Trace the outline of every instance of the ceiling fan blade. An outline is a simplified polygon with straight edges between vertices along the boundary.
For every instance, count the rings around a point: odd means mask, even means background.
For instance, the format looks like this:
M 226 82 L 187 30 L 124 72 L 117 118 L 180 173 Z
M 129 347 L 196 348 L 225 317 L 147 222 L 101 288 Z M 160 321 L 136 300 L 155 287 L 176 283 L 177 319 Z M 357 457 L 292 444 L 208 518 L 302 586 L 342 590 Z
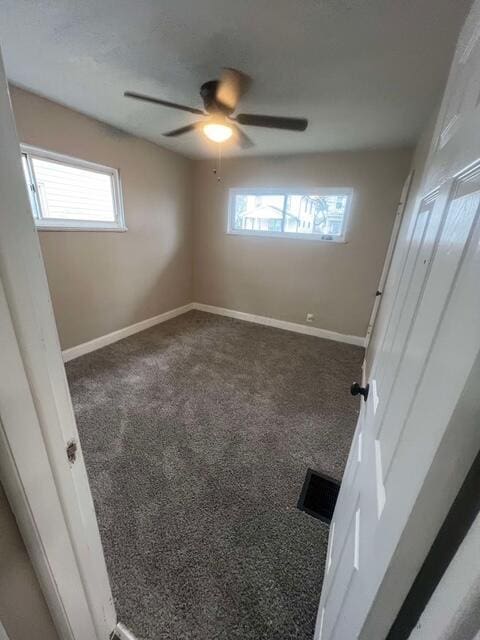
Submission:
M 242 95 L 244 95 L 248 90 L 251 84 L 251 79 L 247 74 L 232 68 L 224 68 L 221 75 L 216 93 L 216 100 L 233 111 L 236 107 Z
M 250 148 L 254 146 L 253 142 L 241 128 L 234 124 L 231 124 L 232 128 L 234 131 L 234 136 L 239 145 L 244 149 Z
M 163 136 L 168 137 L 176 137 L 184 134 L 194 130 L 197 128 L 199 123 L 193 123 L 195 124 L 190 124 L 170 131 L 163 134 Z
M 308 125 L 308 120 L 304 118 L 299 118 L 281 117 L 253 114 L 238 114 L 235 119 L 239 123 L 248 126 L 254 126 L 271 128 L 298 131 L 304 131 Z
M 199 109 L 160 99 L 142 94 L 136 93 L 137 92 L 125 91 L 124 96 L 160 105 L 184 111 L 196 114 L 204 115 L 203 111 Z

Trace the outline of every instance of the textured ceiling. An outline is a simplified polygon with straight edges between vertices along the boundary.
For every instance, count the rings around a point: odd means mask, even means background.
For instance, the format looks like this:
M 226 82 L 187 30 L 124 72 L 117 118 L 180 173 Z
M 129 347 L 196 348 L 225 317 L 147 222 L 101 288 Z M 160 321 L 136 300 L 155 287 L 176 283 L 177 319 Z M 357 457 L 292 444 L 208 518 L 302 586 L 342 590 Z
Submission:
M 241 111 L 307 117 L 311 123 L 305 134 L 246 128 L 256 145 L 249 153 L 269 154 L 339 150 L 413 144 L 441 93 L 457 34 L 470 5 L 469 0 L 0 0 L 0 39 L 8 75 L 12 82 L 118 127 L 189 156 L 211 155 L 213 151 L 196 132 L 174 140 L 161 137 L 162 132 L 194 121 L 196 116 L 123 98 L 123 91 L 128 89 L 195 106 L 202 106 L 198 92 L 201 82 L 216 78 L 221 66 L 233 66 L 253 76 L 251 92 L 242 100 Z M 225 153 L 248 153 L 228 146 Z

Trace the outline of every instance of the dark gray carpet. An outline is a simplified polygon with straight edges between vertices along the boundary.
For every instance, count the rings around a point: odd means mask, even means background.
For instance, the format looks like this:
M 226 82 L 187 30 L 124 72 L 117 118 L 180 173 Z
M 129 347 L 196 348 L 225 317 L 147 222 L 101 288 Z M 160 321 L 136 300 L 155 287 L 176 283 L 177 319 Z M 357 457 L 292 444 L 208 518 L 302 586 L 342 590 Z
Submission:
M 67 371 L 119 619 L 143 640 L 311 640 L 321 587 L 328 527 L 295 508 L 308 466 L 341 478 L 356 420 L 358 400 L 349 396 L 349 384 L 359 377 L 363 352 L 361 348 L 197 312 L 192 312 L 68 363 Z

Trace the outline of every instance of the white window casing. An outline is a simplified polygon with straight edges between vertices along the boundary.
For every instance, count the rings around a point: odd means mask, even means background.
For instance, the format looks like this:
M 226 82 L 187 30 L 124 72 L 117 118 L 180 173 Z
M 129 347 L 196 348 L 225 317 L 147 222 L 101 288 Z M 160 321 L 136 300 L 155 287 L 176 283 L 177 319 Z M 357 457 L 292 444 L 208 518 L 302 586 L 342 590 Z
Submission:
M 22 162 L 35 224 L 38 230 L 99 231 L 126 231 L 120 176 L 117 169 L 30 146 L 21 144 Z
M 233 188 L 229 190 L 227 234 L 235 235 L 308 240 L 333 243 L 345 243 L 353 197 L 353 189 L 344 187 L 334 188 L 253 188 Z M 320 213 L 315 214 L 315 203 L 321 206 L 316 210 Z M 245 209 L 239 213 L 238 210 L 239 205 Z M 253 212 L 251 216 L 247 215 L 249 211 Z M 254 201 L 253 208 L 248 209 Z

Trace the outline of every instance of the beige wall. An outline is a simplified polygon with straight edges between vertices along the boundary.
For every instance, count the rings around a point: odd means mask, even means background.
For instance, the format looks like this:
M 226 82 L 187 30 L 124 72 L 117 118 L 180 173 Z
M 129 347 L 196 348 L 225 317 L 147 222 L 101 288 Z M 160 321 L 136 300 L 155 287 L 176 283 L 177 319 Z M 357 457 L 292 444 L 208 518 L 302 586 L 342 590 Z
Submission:
M 192 164 L 190 160 L 153 144 L 126 134 L 57 104 L 17 88 L 12 88 L 12 100 L 20 141 L 101 164 L 119 168 L 121 176 L 127 232 L 39 232 L 62 349 L 68 348 L 190 302 L 192 298 L 191 197 Z
M 364 337 L 401 187 L 408 170 L 411 154 L 409 149 L 233 159 L 223 161 L 222 182 L 218 184 L 212 172 L 212 161 L 194 162 L 16 87 L 11 90 L 20 141 L 120 169 L 128 232 L 39 232 L 62 348 L 68 348 L 188 303 L 194 301 L 300 323 L 304 323 L 307 311 L 315 314 L 315 327 Z M 353 187 L 354 201 L 345 245 L 310 241 L 225 235 L 229 187 L 287 187 Z M 192 205 L 194 210 L 193 235 L 191 221 Z
M 1 486 L 0 487 L 0 620 L 9 636 L 9 640 L 57 640 L 57 636 L 52 620 L 27 554 L 17 526 Z
M 313 326 L 350 335 L 365 336 L 402 185 L 410 165 L 411 149 L 392 150 L 233 159 L 222 161 L 222 180 L 219 184 L 212 173 L 213 163 L 208 161 L 195 162 L 194 192 L 194 299 L 199 302 L 304 324 L 306 313 L 311 311 L 316 316 Z M 331 244 L 317 241 L 226 235 L 228 196 L 229 187 L 282 187 L 353 187 L 354 199 L 345 244 Z

